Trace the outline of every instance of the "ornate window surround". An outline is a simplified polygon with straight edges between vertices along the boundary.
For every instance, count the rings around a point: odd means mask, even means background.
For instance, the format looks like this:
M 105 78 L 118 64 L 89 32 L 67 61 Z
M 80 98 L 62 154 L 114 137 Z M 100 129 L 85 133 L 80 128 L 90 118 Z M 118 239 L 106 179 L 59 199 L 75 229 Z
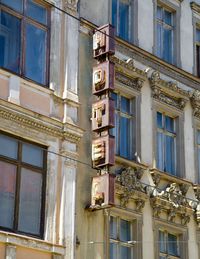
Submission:
M 167 0 L 153 0 L 153 2 L 154 8 L 153 6 L 154 12 L 154 35 L 153 54 L 157 55 L 156 54 L 156 16 L 157 6 L 158 4 L 161 6 L 165 7 L 170 10 L 174 12 L 175 12 L 175 16 L 174 27 L 175 25 L 174 34 L 174 47 L 173 54 L 175 58 L 173 62 L 173 65 L 176 65 L 177 67 L 181 67 L 180 50 L 180 22 L 181 8 L 181 4 L 182 0 L 171 0 L 173 1 Z
M 122 60 L 115 56 L 111 58 L 111 61 L 115 63 L 115 92 L 124 95 L 126 98 L 126 96 L 130 99 L 134 99 L 134 103 L 135 117 L 135 123 L 134 128 L 135 136 L 133 136 L 134 140 L 135 144 L 134 142 L 135 152 L 136 152 L 138 157 L 140 157 L 141 153 L 141 147 L 140 120 L 141 98 L 141 89 L 145 80 L 146 80 L 146 73 L 135 66 L 133 59 Z
M 186 244 L 184 244 L 188 242 L 188 233 L 187 228 L 183 228 L 182 226 L 177 226 L 170 224 L 157 220 L 155 220 L 154 223 L 154 233 L 155 251 L 155 259 L 159 259 L 159 241 L 158 243 L 159 237 L 159 231 L 160 229 L 165 230 L 170 233 L 172 233 L 178 236 L 180 241 L 179 245 L 180 249 L 180 258 L 183 259 L 187 259 L 188 257 L 188 245 Z
M 174 118 L 176 118 L 177 122 L 177 136 L 176 140 L 177 154 L 176 153 L 177 161 L 176 176 L 181 177 L 185 177 L 185 162 L 180 159 L 184 156 L 184 150 L 183 131 L 184 113 L 183 111 L 187 101 L 189 100 L 189 92 L 185 91 L 178 87 L 176 83 L 167 81 L 160 78 L 160 73 L 157 71 L 153 71 L 149 79 L 150 80 L 150 84 L 152 91 L 153 105 L 152 103 L 153 113 L 153 139 L 154 141 L 153 146 L 154 152 L 153 157 L 153 161 L 157 161 L 156 160 L 156 129 L 156 117 L 157 111 L 166 113 L 168 115 Z M 179 163 L 180 160 L 183 163 Z M 153 166 L 155 167 L 155 162 Z M 171 174 L 166 174 L 169 175 Z

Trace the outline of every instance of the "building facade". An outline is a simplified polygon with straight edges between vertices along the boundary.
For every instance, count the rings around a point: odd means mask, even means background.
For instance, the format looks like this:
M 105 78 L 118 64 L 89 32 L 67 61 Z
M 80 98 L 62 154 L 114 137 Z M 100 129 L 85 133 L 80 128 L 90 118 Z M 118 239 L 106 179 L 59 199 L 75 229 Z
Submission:
M 101 62 L 107 60 L 115 66 L 114 91 L 110 89 L 109 98 L 115 102 L 115 128 L 108 133 L 115 136 L 115 165 L 109 168 L 97 166 L 110 150 L 111 146 L 99 145 L 92 155 L 94 170 L 80 165 L 81 174 L 77 182 L 77 245 L 76 254 L 77 258 L 108 258 L 112 259 L 139 258 L 182 258 L 200 258 L 199 205 L 199 98 L 199 44 L 198 40 L 200 20 L 200 3 L 184 0 L 149 0 L 118 0 L 92 1 L 82 0 L 80 4 L 80 15 L 82 19 L 80 25 L 79 58 L 79 74 L 81 109 L 80 123 L 85 130 L 85 136 L 81 141 L 80 150 L 83 159 L 87 164 L 91 164 L 91 145 L 103 135 L 102 131 L 97 132 L 93 122 L 95 117 L 100 126 L 106 113 L 106 108 L 102 108 L 103 112 L 99 110 L 100 116 L 96 111 L 97 102 L 102 101 L 102 96 L 93 90 L 97 75 L 96 67 L 100 65 L 99 80 L 111 80 L 112 75 L 101 67 Z M 108 194 L 106 190 L 94 185 L 89 178 L 107 173 L 115 175 L 115 188 L 114 193 L 110 182 L 110 193 L 115 195 L 114 205 L 106 201 Z M 113 36 L 108 31 L 104 32 L 101 26 L 111 23 L 115 28 L 115 54 L 105 56 L 100 58 L 94 58 L 96 49 L 101 49 L 105 37 L 113 41 Z M 100 36 L 91 37 L 95 31 L 104 33 Z M 97 44 L 94 39 L 101 38 Z M 92 116 L 92 127 L 90 122 Z
M 75 236 L 75 186 L 77 171 L 77 165 L 75 161 L 77 157 L 78 144 L 83 134 L 83 130 L 78 125 L 78 112 L 79 104 L 77 75 L 78 67 L 78 22 L 63 12 L 68 12 L 72 15 L 77 16 L 76 2 L 56 0 L 44 1 L 34 1 L 24 0 L 14 1 L 0 0 L 0 7 L 0 152 L 0 258 L 14 259 L 33 258 L 45 259 L 74 258 Z

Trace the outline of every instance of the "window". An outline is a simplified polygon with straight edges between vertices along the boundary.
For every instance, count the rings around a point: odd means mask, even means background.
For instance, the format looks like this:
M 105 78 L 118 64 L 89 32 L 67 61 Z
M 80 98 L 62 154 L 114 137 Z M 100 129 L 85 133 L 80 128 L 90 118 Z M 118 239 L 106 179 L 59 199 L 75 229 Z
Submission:
M 197 145 L 198 159 L 198 182 L 200 182 L 200 130 L 198 130 L 197 133 Z
M 166 232 L 168 231 L 163 231 L 159 230 L 159 259 L 167 259 L 174 258 L 172 259 L 179 258 L 180 258 L 179 239 L 179 237 L 178 236 L 171 233 Z
M 42 237 L 43 229 L 44 199 L 45 169 L 46 161 L 44 148 L 24 141 L 22 141 L 10 136 L 4 135 L 0 133 L 0 212 L 0 228 L 2 229 L 19 233 L 24 233 Z
M 171 175 L 176 175 L 176 126 L 175 119 L 164 114 L 159 112 L 157 112 L 157 168 L 161 170 L 173 174 Z
M 132 241 L 132 222 L 121 218 L 120 217 L 110 216 L 110 259 L 130 259 L 134 258 L 133 253 L 133 244 L 129 241 Z
M 115 136 L 115 140 L 116 154 L 125 158 L 129 159 L 133 159 L 133 123 L 134 119 L 133 112 L 133 100 L 129 99 L 124 96 L 114 93 L 111 95 L 115 102 L 115 127 L 116 128 L 112 129 L 111 134 Z
M 196 73 L 199 78 L 200 76 L 200 29 L 198 28 L 196 28 L 196 45 L 195 43 L 196 47 Z
M 160 6 L 157 6 L 156 21 L 156 40 L 157 38 L 156 47 L 156 55 L 160 58 L 170 63 L 174 63 L 174 57 L 173 59 L 174 53 L 174 18 L 175 14 L 168 10 Z
M 117 35 L 123 39 L 129 41 L 131 41 L 131 34 L 132 28 L 131 26 L 132 22 L 130 21 L 131 13 L 131 1 L 129 0 L 111 0 L 112 2 L 112 24 L 115 28 L 116 32 Z
M 48 48 L 47 46 L 49 41 L 48 14 L 47 8 L 43 5 L 33 0 L 0 0 L 0 67 L 8 70 L 32 80 L 40 84 L 45 85 L 47 84 L 48 73 L 48 69 L 47 65 L 48 61 Z

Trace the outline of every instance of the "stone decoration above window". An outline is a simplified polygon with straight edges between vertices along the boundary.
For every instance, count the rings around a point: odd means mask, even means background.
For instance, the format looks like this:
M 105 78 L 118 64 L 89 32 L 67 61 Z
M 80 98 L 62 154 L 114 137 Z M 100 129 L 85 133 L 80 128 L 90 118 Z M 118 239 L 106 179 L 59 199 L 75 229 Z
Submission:
M 189 100 L 190 94 L 189 92 L 178 87 L 177 83 L 175 82 L 168 81 L 161 79 L 160 74 L 158 71 L 153 71 L 150 77 L 149 78 L 151 86 L 152 92 L 152 97 L 156 100 L 167 105 L 172 106 L 180 110 L 184 109 L 187 102 Z

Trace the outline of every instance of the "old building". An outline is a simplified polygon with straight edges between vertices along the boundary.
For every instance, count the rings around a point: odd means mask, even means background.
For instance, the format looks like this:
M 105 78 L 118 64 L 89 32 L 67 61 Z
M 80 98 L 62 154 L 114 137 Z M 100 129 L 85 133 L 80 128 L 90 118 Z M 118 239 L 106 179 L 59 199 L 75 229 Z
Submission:
M 0 258 L 21 259 L 25 258 L 44 259 L 74 258 L 75 230 L 75 187 L 77 168 L 75 160 L 68 159 L 67 157 L 76 159 L 79 140 L 84 132 L 78 126 L 78 110 L 79 104 L 77 75 L 78 67 L 78 22 L 59 9 L 62 9 L 72 15 L 77 16 L 76 2 L 72 1 L 50 0 L 43 1 L 21 0 L 0 0 L 0 7 Z
M 77 193 L 76 205 L 77 209 L 76 232 L 77 237 L 76 258 L 108 258 L 118 259 L 133 258 L 142 259 L 167 258 L 196 259 L 200 258 L 199 202 L 200 184 L 200 158 L 199 154 L 200 116 L 199 42 L 200 24 L 200 3 L 187 0 L 110 0 L 94 1 L 82 0 L 79 7 L 81 20 L 80 26 L 79 57 L 79 75 L 81 108 L 80 113 L 80 125 L 85 131 L 80 147 L 81 160 L 90 165 L 93 158 L 93 170 L 87 165 L 78 164 Z M 108 117 L 114 114 L 115 118 L 115 128 L 109 130 L 109 134 L 115 136 L 115 163 L 111 167 L 112 150 L 113 146 L 101 137 L 108 136 L 108 128 L 113 126 Z M 101 177 L 94 178 L 98 175 L 104 175 L 108 173 L 115 175 L 115 191 L 111 181 L 102 183 Z M 107 24 L 115 25 L 115 54 L 112 49 L 113 36 L 107 27 L 101 28 Z M 105 68 L 105 61 L 115 66 L 114 84 L 110 83 L 113 79 L 110 65 Z M 109 100 L 115 102 L 115 111 L 107 107 Z M 91 176 L 94 180 L 91 186 Z M 96 29 L 96 35 L 92 37 Z M 110 193 L 106 188 L 110 187 Z

